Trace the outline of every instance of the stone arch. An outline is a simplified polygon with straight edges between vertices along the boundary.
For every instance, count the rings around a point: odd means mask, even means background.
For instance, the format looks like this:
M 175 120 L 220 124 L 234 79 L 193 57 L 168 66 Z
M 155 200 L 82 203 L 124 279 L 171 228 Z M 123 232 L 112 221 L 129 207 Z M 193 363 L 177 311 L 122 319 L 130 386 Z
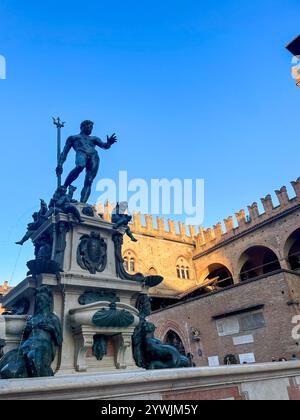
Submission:
M 178 350 L 181 355 L 186 356 L 187 356 L 188 353 L 186 348 L 185 348 L 181 339 L 178 334 L 174 331 L 173 330 L 169 330 L 166 335 L 164 339 L 164 344 L 166 344 L 174 347 Z
M 157 329 L 156 333 L 156 337 L 162 341 L 163 343 L 169 331 L 172 331 L 176 333 L 179 337 L 182 342 L 187 354 L 188 353 L 190 352 L 190 343 L 189 338 L 186 333 L 178 323 L 172 320 L 167 320 Z
M 207 278 L 211 272 L 210 267 L 212 268 L 212 266 L 217 265 L 225 267 L 232 276 L 234 275 L 233 268 L 231 261 L 222 255 L 213 255 L 211 258 L 204 260 L 200 267 L 198 267 L 197 282 L 198 285 L 201 285 Z
M 200 278 L 199 285 L 207 283 L 209 288 L 213 288 L 210 290 L 218 290 L 222 288 L 228 287 L 234 284 L 233 275 L 229 267 L 219 262 L 213 262 L 207 266 L 202 272 Z M 211 281 L 216 280 L 210 285 L 209 283 L 211 279 Z
M 282 256 L 284 256 L 285 252 L 285 248 L 288 240 L 293 233 L 299 229 L 300 229 L 300 225 L 294 224 L 295 225 L 285 227 L 285 229 L 284 231 L 279 238 L 281 243 L 280 251 L 282 252 Z M 300 213 L 299 216 L 300 218 Z
M 152 266 L 153 267 L 150 267 L 147 273 L 149 275 L 158 275 L 158 272 L 156 268 Z
M 284 259 L 286 263 L 288 268 L 292 270 L 299 271 L 300 269 L 300 228 L 298 228 L 293 230 L 285 240 L 283 247 L 283 251 Z
M 249 249 L 253 247 L 262 247 L 270 249 L 276 256 L 279 261 L 281 260 L 280 254 L 278 248 L 277 248 L 270 244 L 265 242 L 256 241 L 254 242 L 248 242 L 244 247 L 239 249 L 239 252 L 234 259 L 233 263 L 234 269 L 235 274 L 236 272 L 236 276 L 240 276 L 239 275 L 241 268 L 240 264 L 241 258 L 242 255 Z
M 262 275 L 271 273 L 280 269 L 281 269 L 280 260 L 277 252 L 272 246 L 268 246 L 264 244 L 255 245 L 248 245 L 240 255 L 237 262 L 237 269 L 236 271 L 239 276 L 239 281 L 244 281 L 252 279 L 258 277 Z
M 130 254 L 134 256 L 136 259 L 137 257 L 136 251 L 132 250 L 134 249 L 128 248 L 123 251 L 123 255 L 125 256 L 125 254 Z

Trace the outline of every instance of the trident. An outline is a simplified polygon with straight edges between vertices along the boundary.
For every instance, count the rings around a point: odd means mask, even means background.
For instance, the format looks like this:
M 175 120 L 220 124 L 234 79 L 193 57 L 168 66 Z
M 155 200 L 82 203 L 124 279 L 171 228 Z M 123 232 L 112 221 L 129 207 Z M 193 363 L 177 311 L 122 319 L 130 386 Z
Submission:
M 52 117 L 53 121 L 53 123 L 57 128 L 57 166 L 59 166 L 61 155 L 61 129 L 64 128 L 66 123 L 61 121 L 60 117 L 56 118 Z M 55 211 L 53 216 L 52 216 L 54 220 L 53 229 L 53 243 L 52 256 L 52 260 L 55 260 L 56 250 L 57 240 L 57 236 L 55 218 Z M 58 180 L 57 183 L 59 189 L 61 186 L 62 181 L 62 177 L 61 175 L 57 175 Z
M 61 121 L 62 120 L 58 117 L 57 119 L 53 117 L 52 116 L 54 125 L 57 127 L 57 166 L 59 166 L 61 155 L 61 129 L 64 128 L 66 123 Z M 57 176 L 58 180 L 58 188 L 61 187 L 61 179 L 62 179 L 61 175 L 59 175 Z

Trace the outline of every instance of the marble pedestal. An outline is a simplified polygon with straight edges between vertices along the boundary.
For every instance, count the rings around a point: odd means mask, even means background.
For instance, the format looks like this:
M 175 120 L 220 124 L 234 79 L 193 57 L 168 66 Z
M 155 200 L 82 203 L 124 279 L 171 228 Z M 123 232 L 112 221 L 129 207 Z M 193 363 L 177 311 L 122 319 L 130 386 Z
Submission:
M 89 217 L 82 214 L 83 223 L 76 224 L 70 215 L 59 214 L 49 220 L 38 230 L 32 238 L 34 242 L 46 232 L 55 232 L 52 259 L 60 263 L 63 271 L 59 274 L 41 274 L 28 277 L 8 294 L 4 299 L 3 305 L 7 308 L 11 308 L 24 298 L 30 302 L 29 315 L 33 313 L 34 307 L 34 290 L 42 285 L 47 285 L 52 288 L 54 296 L 54 311 L 61 321 L 63 336 L 63 344 L 52 367 L 55 372 L 60 375 L 66 374 L 114 371 L 125 369 L 130 371 L 138 369 L 133 359 L 132 336 L 135 328 L 139 322 L 139 314 L 136 308 L 136 301 L 141 294 L 148 294 L 148 288 L 143 281 L 125 280 L 117 276 L 115 245 L 113 239 L 115 232 L 112 224 L 105 221 L 97 216 Z M 83 237 L 90 237 L 94 235 L 101 239 L 107 254 L 106 261 L 101 267 L 100 272 L 83 266 L 83 258 L 78 249 Z M 99 327 L 92 322 L 93 318 L 99 311 L 104 310 L 108 311 L 113 300 L 116 304 L 116 311 L 125 311 L 131 315 L 134 320 L 130 326 Z M 97 360 L 92 350 L 95 335 L 107 336 L 108 342 L 108 351 L 102 360 Z M 93 293 L 99 296 L 97 302 L 88 302 L 82 305 L 83 297 L 88 293 Z M 21 340 L 21 334 L 16 334 L 14 346 Z M 13 348 L 8 341 L 9 349 Z M 79 211 L 83 210 L 80 204 Z M 9 319 L 4 322 L 8 325 Z M 93 242 L 89 249 L 93 248 Z

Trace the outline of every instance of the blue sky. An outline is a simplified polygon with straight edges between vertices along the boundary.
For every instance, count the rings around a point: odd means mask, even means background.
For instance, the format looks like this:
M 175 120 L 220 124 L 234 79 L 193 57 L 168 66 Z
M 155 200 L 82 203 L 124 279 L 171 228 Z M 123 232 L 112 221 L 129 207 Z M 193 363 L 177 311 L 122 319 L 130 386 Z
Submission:
M 56 181 L 53 171 L 56 165 L 55 132 L 50 117 L 60 115 L 67 122 L 64 137 L 77 132 L 79 123 L 86 117 L 96 122 L 95 133 L 101 137 L 116 131 L 120 141 L 111 151 L 102 153 L 101 176 L 117 179 L 119 169 L 127 170 L 130 178 L 204 178 L 206 183 L 204 226 L 208 227 L 300 176 L 298 123 L 299 119 L 299 93 L 290 76 L 291 57 L 283 46 L 299 33 L 300 4 L 298 0 L 228 0 L 213 2 L 199 0 L 103 1 L 33 1 L 0 0 L 0 53 L 7 59 L 7 81 L 0 80 L 1 161 L 0 172 L 2 205 L 0 211 L 0 282 L 12 279 L 14 284 L 22 280 L 26 272 L 26 261 L 31 258 L 33 251 L 30 242 L 21 251 L 13 243 L 22 236 L 40 197 L 50 200 Z M 67 168 L 73 166 L 73 155 L 68 161 Z M 94 187 L 92 201 L 97 199 L 97 194 Z

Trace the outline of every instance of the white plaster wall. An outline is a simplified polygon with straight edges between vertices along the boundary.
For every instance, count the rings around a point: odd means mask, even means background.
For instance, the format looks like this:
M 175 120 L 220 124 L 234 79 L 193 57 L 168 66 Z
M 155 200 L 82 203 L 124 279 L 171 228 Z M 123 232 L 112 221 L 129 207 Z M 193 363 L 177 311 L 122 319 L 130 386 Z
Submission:
M 241 385 L 241 391 L 246 394 L 250 401 L 251 400 L 265 401 L 278 400 L 285 401 L 289 400 L 288 390 L 289 384 L 289 380 L 285 378 L 277 378 L 279 379 L 261 381 L 255 382 L 246 382 Z

